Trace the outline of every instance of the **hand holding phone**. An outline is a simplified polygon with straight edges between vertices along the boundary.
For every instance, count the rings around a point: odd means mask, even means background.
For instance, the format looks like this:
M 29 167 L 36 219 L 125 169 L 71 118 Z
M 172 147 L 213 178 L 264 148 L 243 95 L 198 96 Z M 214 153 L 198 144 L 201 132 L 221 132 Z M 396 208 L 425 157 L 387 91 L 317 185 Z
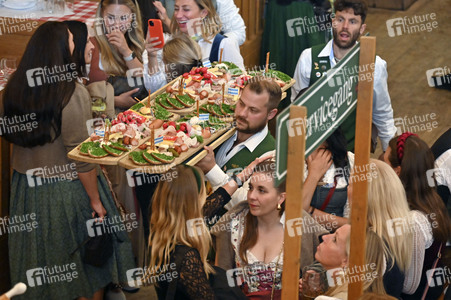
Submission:
M 157 19 L 149 19 L 148 22 L 148 34 L 152 40 L 151 41 L 154 45 L 157 41 L 161 42 L 158 44 L 153 46 L 153 47 L 158 48 L 163 48 L 164 44 L 163 29 L 161 20 Z M 151 38 L 156 38 L 154 37 L 158 37 L 158 39 L 153 39 Z

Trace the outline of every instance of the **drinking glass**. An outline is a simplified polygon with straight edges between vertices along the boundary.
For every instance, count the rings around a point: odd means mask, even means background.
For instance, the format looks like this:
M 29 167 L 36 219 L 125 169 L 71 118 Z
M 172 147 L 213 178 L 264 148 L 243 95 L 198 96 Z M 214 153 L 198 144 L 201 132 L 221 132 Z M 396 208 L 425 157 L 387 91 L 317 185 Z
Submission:
M 302 292 L 304 297 L 312 298 L 313 299 L 320 295 L 324 294 L 326 290 L 326 271 L 319 272 L 310 268 L 311 267 L 304 267 L 302 274 Z
M 3 74 L 5 82 L 6 80 L 7 82 L 13 72 L 17 69 L 17 65 L 16 58 L 2 58 L 0 61 L 0 68 Z

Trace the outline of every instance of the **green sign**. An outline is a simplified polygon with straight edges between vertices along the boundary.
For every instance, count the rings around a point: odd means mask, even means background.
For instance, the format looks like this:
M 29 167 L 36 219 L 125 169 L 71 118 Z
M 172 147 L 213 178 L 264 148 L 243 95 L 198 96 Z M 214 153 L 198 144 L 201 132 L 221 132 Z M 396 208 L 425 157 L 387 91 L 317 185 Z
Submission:
M 306 144 L 305 157 L 309 155 L 334 132 L 336 128 L 346 120 L 350 114 L 355 112 L 357 101 L 357 86 L 359 79 L 359 56 L 360 45 L 357 43 L 351 50 L 335 67 L 331 69 L 319 80 L 313 85 L 299 98 L 294 101 L 291 105 L 303 106 L 307 107 L 307 119 L 296 118 L 289 121 L 289 107 L 280 113 L 277 118 L 276 135 L 276 162 L 277 166 L 276 175 L 276 184 L 278 185 L 285 180 L 287 172 L 287 162 L 288 140 L 289 136 L 294 136 L 302 134 L 303 129 L 306 125 Z M 374 69 L 374 65 L 368 66 Z M 298 174 L 302 178 L 304 174 Z M 362 66 L 360 68 L 363 72 Z

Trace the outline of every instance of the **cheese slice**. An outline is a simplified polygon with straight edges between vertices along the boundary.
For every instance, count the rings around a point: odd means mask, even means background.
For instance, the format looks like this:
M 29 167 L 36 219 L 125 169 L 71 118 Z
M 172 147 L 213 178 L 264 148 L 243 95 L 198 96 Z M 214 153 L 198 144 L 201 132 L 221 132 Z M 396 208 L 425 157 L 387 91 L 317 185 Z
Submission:
M 118 132 L 110 134 L 109 138 L 110 140 L 114 139 L 118 139 L 123 137 L 123 136 L 122 132 Z

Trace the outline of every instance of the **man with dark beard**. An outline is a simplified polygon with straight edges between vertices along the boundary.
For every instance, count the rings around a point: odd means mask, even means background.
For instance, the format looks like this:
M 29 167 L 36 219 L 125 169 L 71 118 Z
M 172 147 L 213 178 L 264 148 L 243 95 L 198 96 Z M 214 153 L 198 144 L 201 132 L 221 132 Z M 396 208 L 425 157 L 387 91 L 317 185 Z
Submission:
M 336 0 L 334 6 L 336 14 L 333 20 L 333 39 L 326 44 L 318 45 L 303 51 L 298 61 L 295 71 L 294 78 L 296 81 L 291 90 L 291 102 L 299 97 L 299 92 L 303 89 L 312 85 L 324 75 L 328 69 L 333 68 L 351 49 L 356 43 L 361 34 L 365 31 L 366 24 L 364 24 L 367 12 L 367 4 L 362 0 Z M 391 138 L 395 135 L 396 131 L 393 118 L 393 111 L 387 85 L 387 77 L 386 62 L 377 55 L 374 68 L 373 105 L 372 119 L 374 127 L 372 139 L 374 152 L 377 135 L 380 138 L 383 151 L 385 151 Z M 341 125 L 348 142 L 348 149 L 352 150 L 354 146 L 355 124 L 355 114 L 353 114 Z
M 273 119 L 277 113 L 277 108 L 282 96 L 281 88 L 275 82 L 264 77 L 255 77 L 246 86 L 243 90 L 235 109 L 236 125 L 236 133 L 221 146 L 214 151 L 209 147 L 205 147 L 209 154 L 197 164 L 206 175 L 214 190 L 231 180 L 235 180 L 239 187 L 243 184 L 242 179 L 236 176 L 243 169 L 257 158 L 262 157 L 267 157 L 275 148 L 275 142 L 274 138 L 270 133 L 267 125 L 269 120 Z M 232 199 L 226 207 L 229 208 L 238 202 L 246 199 L 247 190 L 244 188 L 240 188 L 233 194 Z

